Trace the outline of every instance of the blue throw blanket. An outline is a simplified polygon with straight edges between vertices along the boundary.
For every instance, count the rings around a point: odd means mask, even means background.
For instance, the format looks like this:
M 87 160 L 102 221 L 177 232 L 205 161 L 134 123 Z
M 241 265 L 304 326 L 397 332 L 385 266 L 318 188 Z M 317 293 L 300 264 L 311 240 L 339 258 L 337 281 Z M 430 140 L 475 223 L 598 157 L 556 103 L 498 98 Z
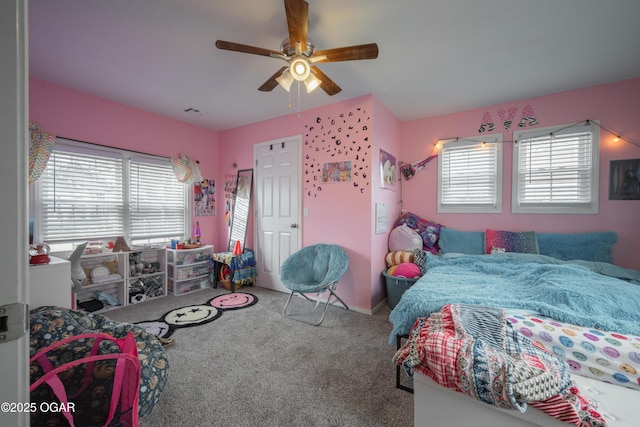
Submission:
M 418 317 L 426 317 L 450 303 L 476 304 L 499 308 L 521 309 L 530 310 L 557 320 L 582 326 L 640 336 L 640 285 L 631 282 L 640 279 L 640 273 L 599 263 L 586 263 L 576 264 L 538 255 L 508 253 L 491 255 L 460 255 L 439 257 L 428 253 L 425 265 L 426 273 L 406 292 L 389 317 L 394 326 L 389 339 L 390 344 L 394 344 L 397 334 L 407 334 Z

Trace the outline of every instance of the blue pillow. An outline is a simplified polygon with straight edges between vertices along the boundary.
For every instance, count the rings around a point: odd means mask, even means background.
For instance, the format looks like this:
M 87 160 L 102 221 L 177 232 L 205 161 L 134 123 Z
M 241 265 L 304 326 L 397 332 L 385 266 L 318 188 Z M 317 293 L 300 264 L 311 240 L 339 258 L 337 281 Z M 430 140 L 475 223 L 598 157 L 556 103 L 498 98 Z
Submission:
M 443 226 L 440 231 L 439 240 L 439 246 L 442 254 L 451 253 L 460 253 L 474 255 L 480 255 L 485 253 L 485 232 L 467 231 L 462 231 Z
M 615 232 L 592 232 L 590 233 L 564 234 L 562 233 L 537 233 L 538 246 L 540 254 L 549 256 L 563 260 L 580 260 L 600 262 L 604 262 L 613 264 L 612 251 L 612 247 L 617 241 L 618 237 Z

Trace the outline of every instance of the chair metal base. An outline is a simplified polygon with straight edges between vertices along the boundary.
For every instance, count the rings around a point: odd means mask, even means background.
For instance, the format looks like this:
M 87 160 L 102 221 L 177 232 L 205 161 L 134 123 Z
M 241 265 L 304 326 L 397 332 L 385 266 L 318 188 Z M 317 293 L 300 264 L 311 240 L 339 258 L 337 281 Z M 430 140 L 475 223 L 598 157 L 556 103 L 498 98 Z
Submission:
M 328 297 L 321 317 L 319 321 L 315 322 L 301 318 L 295 317 L 287 313 L 287 309 L 292 298 L 295 293 L 299 294 L 307 300 L 311 302 L 315 302 L 302 292 L 298 291 L 291 291 L 287 299 L 285 306 L 283 310 L 283 315 L 288 318 L 304 323 L 315 326 L 319 326 L 323 322 L 332 298 L 333 297 L 343 305 L 346 310 L 349 310 L 348 306 L 346 305 L 334 291 L 336 283 L 331 286 L 325 289 L 331 293 Z

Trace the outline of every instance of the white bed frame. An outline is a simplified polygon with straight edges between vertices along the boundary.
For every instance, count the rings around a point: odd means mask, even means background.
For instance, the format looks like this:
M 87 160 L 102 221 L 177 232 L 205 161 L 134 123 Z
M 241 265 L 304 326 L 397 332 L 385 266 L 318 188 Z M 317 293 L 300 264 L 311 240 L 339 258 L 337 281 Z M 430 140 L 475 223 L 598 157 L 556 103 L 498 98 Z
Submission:
M 414 426 L 419 427 L 439 426 L 510 427 L 565 427 L 569 425 L 551 417 L 533 407 L 529 407 L 524 413 L 504 410 L 485 404 L 470 397 L 439 385 L 423 374 L 415 372 L 413 380 L 414 394 Z M 572 376 L 583 394 L 597 399 L 600 405 L 599 409 L 607 421 L 607 425 L 613 427 L 636 427 L 640 425 L 640 392 L 582 377 Z

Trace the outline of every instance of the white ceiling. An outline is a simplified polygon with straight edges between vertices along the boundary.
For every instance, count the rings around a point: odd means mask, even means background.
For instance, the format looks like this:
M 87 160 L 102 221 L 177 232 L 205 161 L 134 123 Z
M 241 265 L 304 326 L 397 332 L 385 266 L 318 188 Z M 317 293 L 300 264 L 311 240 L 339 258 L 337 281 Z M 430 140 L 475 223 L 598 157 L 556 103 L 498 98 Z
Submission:
M 640 77 L 640 0 L 309 0 L 309 35 L 319 50 L 375 42 L 380 46 L 378 59 L 321 64 L 317 65 L 344 90 L 331 97 L 319 89 L 308 95 L 303 88 L 299 107 L 304 110 L 371 93 L 375 95 L 401 122 L 599 84 Z M 288 35 L 283 0 L 29 0 L 29 75 L 144 110 L 220 131 L 296 112 L 298 91 L 292 90 L 292 110 L 288 109 L 288 94 L 280 86 L 267 93 L 256 89 L 285 63 L 277 59 L 216 49 L 214 43 L 219 39 L 275 50 Z M 188 108 L 198 109 L 198 113 L 183 111 Z

